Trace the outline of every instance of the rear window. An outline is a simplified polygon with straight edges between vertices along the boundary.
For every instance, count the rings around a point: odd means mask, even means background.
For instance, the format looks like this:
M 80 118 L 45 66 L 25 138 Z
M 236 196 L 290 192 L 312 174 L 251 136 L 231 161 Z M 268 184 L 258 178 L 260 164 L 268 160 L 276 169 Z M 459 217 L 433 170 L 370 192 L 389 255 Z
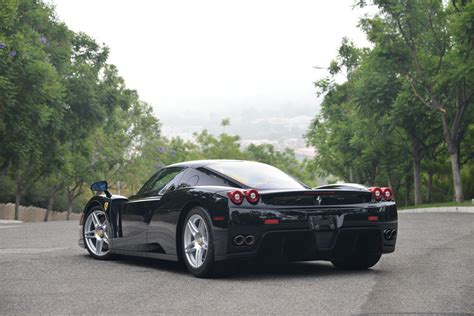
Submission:
M 231 178 L 247 186 L 258 189 L 302 189 L 306 187 L 293 178 L 277 168 L 263 163 L 244 161 L 230 161 L 226 162 L 222 162 L 211 164 L 207 168 L 214 170 Z

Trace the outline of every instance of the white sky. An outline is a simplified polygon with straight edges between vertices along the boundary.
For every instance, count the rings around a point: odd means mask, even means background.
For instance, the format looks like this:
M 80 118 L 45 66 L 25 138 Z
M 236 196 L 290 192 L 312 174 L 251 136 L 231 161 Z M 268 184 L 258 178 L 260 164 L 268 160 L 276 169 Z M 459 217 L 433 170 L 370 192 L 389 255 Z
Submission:
M 356 26 L 363 11 L 351 9 L 355 0 L 267 1 L 257 0 L 219 1 L 195 0 L 188 1 L 174 0 L 163 1 L 77 0 L 49 0 L 55 4 L 58 15 L 73 31 L 83 31 L 111 47 L 110 62 L 116 64 L 130 88 L 137 89 L 142 99 L 152 104 L 159 117 L 176 111 L 220 109 L 229 113 L 237 106 L 257 106 L 265 104 L 275 111 L 293 101 L 309 104 L 315 114 L 317 102 L 313 82 L 324 75 L 324 71 L 313 69 L 314 65 L 327 66 L 334 56 L 343 36 L 351 38 L 359 45 L 368 45 L 364 36 Z

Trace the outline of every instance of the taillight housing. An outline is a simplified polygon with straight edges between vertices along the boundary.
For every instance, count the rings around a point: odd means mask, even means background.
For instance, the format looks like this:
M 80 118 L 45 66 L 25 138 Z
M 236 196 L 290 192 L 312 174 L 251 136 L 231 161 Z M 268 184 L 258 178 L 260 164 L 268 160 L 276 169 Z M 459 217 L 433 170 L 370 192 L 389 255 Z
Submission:
M 382 192 L 381 188 L 377 187 L 370 187 L 369 189 L 371 192 L 373 197 L 377 202 L 381 200 L 382 198 Z
M 391 201 L 393 198 L 393 194 L 392 190 L 388 187 L 382 187 L 381 190 L 382 195 L 385 200 L 387 201 Z
M 232 202 L 233 204 L 238 205 L 242 204 L 242 203 L 244 199 L 244 195 L 241 191 L 237 190 L 235 190 L 227 193 L 227 195 Z
M 249 203 L 254 204 L 258 203 L 260 196 L 257 190 L 253 189 L 249 189 L 251 190 L 246 190 L 245 193 L 246 198 Z

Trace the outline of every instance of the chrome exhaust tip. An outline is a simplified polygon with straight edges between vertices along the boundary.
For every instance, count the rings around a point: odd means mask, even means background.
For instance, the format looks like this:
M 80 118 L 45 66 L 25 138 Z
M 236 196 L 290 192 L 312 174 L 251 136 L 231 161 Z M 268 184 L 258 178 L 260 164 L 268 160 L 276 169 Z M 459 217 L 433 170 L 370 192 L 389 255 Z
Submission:
M 255 237 L 253 235 L 249 235 L 245 237 L 245 244 L 251 246 L 249 245 L 253 245 L 255 242 Z
M 245 241 L 245 237 L 242 235 L 238 235 L 236 236 L 235 236 L 233 240 L 235 245 L 239 246 L 243 245 Z
M 385 230 L 384 232 L 384 236 L 386 240 L 390 240 L 392 236 L 392 230 Z
M 397 230 L 393 230 L 391 235 L 391 239 L 395 239 L 397 235 Z

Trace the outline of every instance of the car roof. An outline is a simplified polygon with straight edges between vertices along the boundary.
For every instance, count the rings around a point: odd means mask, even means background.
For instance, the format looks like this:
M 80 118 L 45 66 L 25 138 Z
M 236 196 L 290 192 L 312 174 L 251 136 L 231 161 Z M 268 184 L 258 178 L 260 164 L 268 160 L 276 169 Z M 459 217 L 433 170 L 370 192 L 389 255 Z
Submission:
M 253 162 L 255 161 L 239 160 L 219 159 L 211 159 L 209 160 L 199 160 L 189 161 L 177 163 L 167 166 L 167 168 L 172 167 L 186 167 L 197 168 L 209 166 L 213 164 L 219 163 L 232 162 Z

